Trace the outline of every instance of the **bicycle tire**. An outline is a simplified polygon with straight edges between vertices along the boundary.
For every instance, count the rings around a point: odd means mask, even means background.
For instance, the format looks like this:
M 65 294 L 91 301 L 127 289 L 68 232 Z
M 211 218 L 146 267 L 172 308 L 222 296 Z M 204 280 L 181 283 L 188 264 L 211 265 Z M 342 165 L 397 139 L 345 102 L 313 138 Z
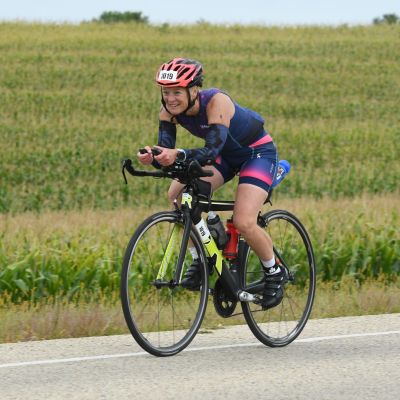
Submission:
M 311 312 L 315 294 L 316 280 L 316 272 L 315 259 L 312 244 L 306 230 L 300 221 L 290 212 L 283 210 L 273 210 L 261 216 L 263 223 L 273 242 L 275 257 L 281 260 L 288 269 L 292 279 L 284 285 L 284 296 L 281 303 L 275 307 L 265 310 L 259 305 L 251 303 L 241 303 L 245 319 L 249 327 L 258 340 L 269 347 L 282 347 L 287 345 L 297 338 L 306 324 Z M 242 262 L 241 275 L 242 282 L 245 287 L 252 282 L 258 282 L 262 280 L 263 274 L 261 263 L 249 246 L 245 244 L 241 258 Z
M 183 233 L 183 224 L 180 220 L 178 212 L 159 212 L 149 217 L 139 226 L 129 242 L 124 257 L 121 275 L 121 302 L 125 319 L 131 333 L 138 344 L 146 351 L 156 356 L 171 356 L 183 350 L 192 341 L 201 325 L 206 310 L 208 291 L 208 276 L 207 259 L 200 238 L 192 226 L 190 236 L 201 262 L 201 285 L 198 291 L 185 290 L 181 285 L 157 287 L 155 283 L 160 273 L 160 266 L 168 247 L 169 261 L 161 280 L 167 283 L 172 281 L 175 273 L 179 251 L 182 243 Z M 181 277 L 192 260 L 190 254 L 186 251 Z M 174 240 L 170 240 L 173 229 L 177 229 Z

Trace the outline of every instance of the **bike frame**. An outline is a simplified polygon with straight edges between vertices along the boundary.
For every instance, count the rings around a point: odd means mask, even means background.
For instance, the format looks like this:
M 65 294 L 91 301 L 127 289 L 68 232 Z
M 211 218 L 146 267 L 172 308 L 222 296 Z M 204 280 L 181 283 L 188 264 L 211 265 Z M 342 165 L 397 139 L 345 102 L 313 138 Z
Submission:
M 222 252 L 218 247 L 208 228 L 205 220 L 201 216 L 201 212 L 209 210 L 233 210 L 234 206 L 234 202 L 205 202 L 198 199 L 197 195 L 194 194 L 191 186 L 186 186 L 183 192 L 180 211 L 184 225 L 184 231 L 174 279 L 174 285 L 180 285 L 182 278 L 184 260 L 192 226 L 194 225 L 203 245 L 207 252 L 211 263 L 220 278 L 223 285 L 235 298 L 241 301 L 255 301 L 258 299 L 250 293 L 256 293 L 259 289 L 257 285 L 249 289 L 250 294 L 242 289 L 242 285 L 233 277 L 226 263 Z M 171 250 L 177 242 L 180 228 L 176 223 L 173 229 L 157 276 L 157 280 L 161 280 L 164 275 L 171 256 Z
M 192 226 L 194 224 L 204 247 L 209 255 L 208 263 L 214 267 L 221 280 L 222 286 L 240 301 L 251 302 L 258 302 L 259 298 L 254 294 L 260 292 L 265 284 L 261 280 L 243 289 L 244 282 L 240 282 L 234 278 L 225 262 L 222 252 L 218 248 L 208 229 L 207 224 L 201 216 L 202 211 L 234 211 L 234 201 L 211 201 L 211 184 L 198 178 L 212 175 L 212 171 L 204 171 L 197 162 L 192 161 L 186 171 L 183 166 L 175 165 L 175 171 L 138 171 L 133 168 L 131 159 L 125 159 L 122 166 L 122 172 L 126 183 L 125 169 L 133 176 L 167 177 L 175 179 L 181 175 L 183 180 L 178 178 L 179 181 L 191 182 L 185 186 L 182 198 L 180 213 L 179 217 L 184 224 L 183 240 L 178 259 L 178 264 L 173 282 L 166 282 L 162 280 L 168 266 L 171 255 L 171 250 L 178 237 L 178 231 L 174 227 L 156 278 L 155 285 L 160 286 L 179 286 L 182 279 L 183 265 Z M 243 240 L 239 240 L 238 247 L 238 257 L 240 261 L 243 257 Z M 266 202 L 270 202 L 272 191 L 270 189 Z M 188 175 L 192 174 L 195 179 L 188 179 Z

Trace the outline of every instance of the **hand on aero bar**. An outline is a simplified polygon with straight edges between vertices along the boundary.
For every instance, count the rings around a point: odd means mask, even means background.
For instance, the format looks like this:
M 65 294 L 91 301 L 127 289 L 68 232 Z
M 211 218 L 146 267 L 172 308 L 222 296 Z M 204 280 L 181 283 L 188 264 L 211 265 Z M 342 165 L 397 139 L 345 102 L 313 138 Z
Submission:
M 140 149 L 137 155 L 138 158 L 140 163 L 144 165 L 149 165 L 151 164 L 153 160 L 153 156 L 151 148 L 149 146 L 143 147 L 145 148 Z
M 161 150 L 161 153 L 158 155 L 154 155 L 154 159 L 162 166 L 167 166 L 171 165 L 175 162 L 177 154 L 177 149 L 173 149 L 165 148 L 158 146 L 154 146 L 154 150 L 155 149 Z

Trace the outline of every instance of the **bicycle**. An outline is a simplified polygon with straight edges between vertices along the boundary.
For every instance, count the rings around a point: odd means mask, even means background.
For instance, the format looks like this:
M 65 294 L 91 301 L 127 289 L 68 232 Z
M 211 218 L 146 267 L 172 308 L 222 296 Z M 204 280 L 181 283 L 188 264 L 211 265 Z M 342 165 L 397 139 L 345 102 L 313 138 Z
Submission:
M 219 248 L 201 215 L 204 211 L 233 211 L 235 201 L 215 201 L 211 199 L 211 185 L 200 178 L 213 175 L 211 171 L 203 169 L 197 161 L 186 163 L 176 163 L 166 169 L 151 171 L 141 171 L 134 168 L 130 159 L 125 159 L 122 166 L 122 173 L 127 184 L 125 171 L 134 176 L 167 178 L 176 179 L 185 185 L 180 206 L 175 201 L 175 210 L 158 212 L 145 219 L 132 236 L 125 253 L 121 276 L 121 299 L 124 316 L 132 336 L 143 349 L 156 356 L 172 356 L 183 350 L 192 341 L 199 329 L 206 311 L 208 296 L 212 296 L 215 309 L 224 319 L 232 316 L 239 301 L 246 322 L 257 339 L 267 346 L 276 347 L 286 346 L 298 337 L 308 320 L 313 304 L 316 282 L 316 269 L 312 244 L 302 223 L 290 212 L 283 210 L 272 210 L 258 216 L 258 224 L 267 230 L 273 241 L 275 257 L 287 271 L 287 281 L 284 287 L 284 297 L 278 306 L 268 309 L 262 305 L 262 293 L 264 285 L 264 278 L 261 262 L 232 224 L 228 223 L 228 235 L 230 239 L 225 249 Z M 201 263 L 201 284 L 198 290 L 184 289 L 181 284 L 182 278 L 193 260 L 188 250 L 189 237 L 196 250 Z M 217 274 L 214 288 L 209 288 L 209 277 Z M 266 201 L 271 204 L 272 189 Z

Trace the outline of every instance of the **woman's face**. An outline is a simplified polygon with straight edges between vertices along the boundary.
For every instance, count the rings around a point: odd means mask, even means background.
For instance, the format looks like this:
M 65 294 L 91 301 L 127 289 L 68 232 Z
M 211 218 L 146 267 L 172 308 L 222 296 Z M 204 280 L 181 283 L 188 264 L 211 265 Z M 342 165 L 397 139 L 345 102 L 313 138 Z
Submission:
M 189 99 L 188 98 L 186 89 L 182 87 L 176 87 L 174 88 L 162 88 L 162 95 L 167 107 L 168 111 L 174 115 L 177 115 L 185 111 L 188 106 Z M 193 96 L 193 91 L 194 87 L 189 89 L 191 97 Z

